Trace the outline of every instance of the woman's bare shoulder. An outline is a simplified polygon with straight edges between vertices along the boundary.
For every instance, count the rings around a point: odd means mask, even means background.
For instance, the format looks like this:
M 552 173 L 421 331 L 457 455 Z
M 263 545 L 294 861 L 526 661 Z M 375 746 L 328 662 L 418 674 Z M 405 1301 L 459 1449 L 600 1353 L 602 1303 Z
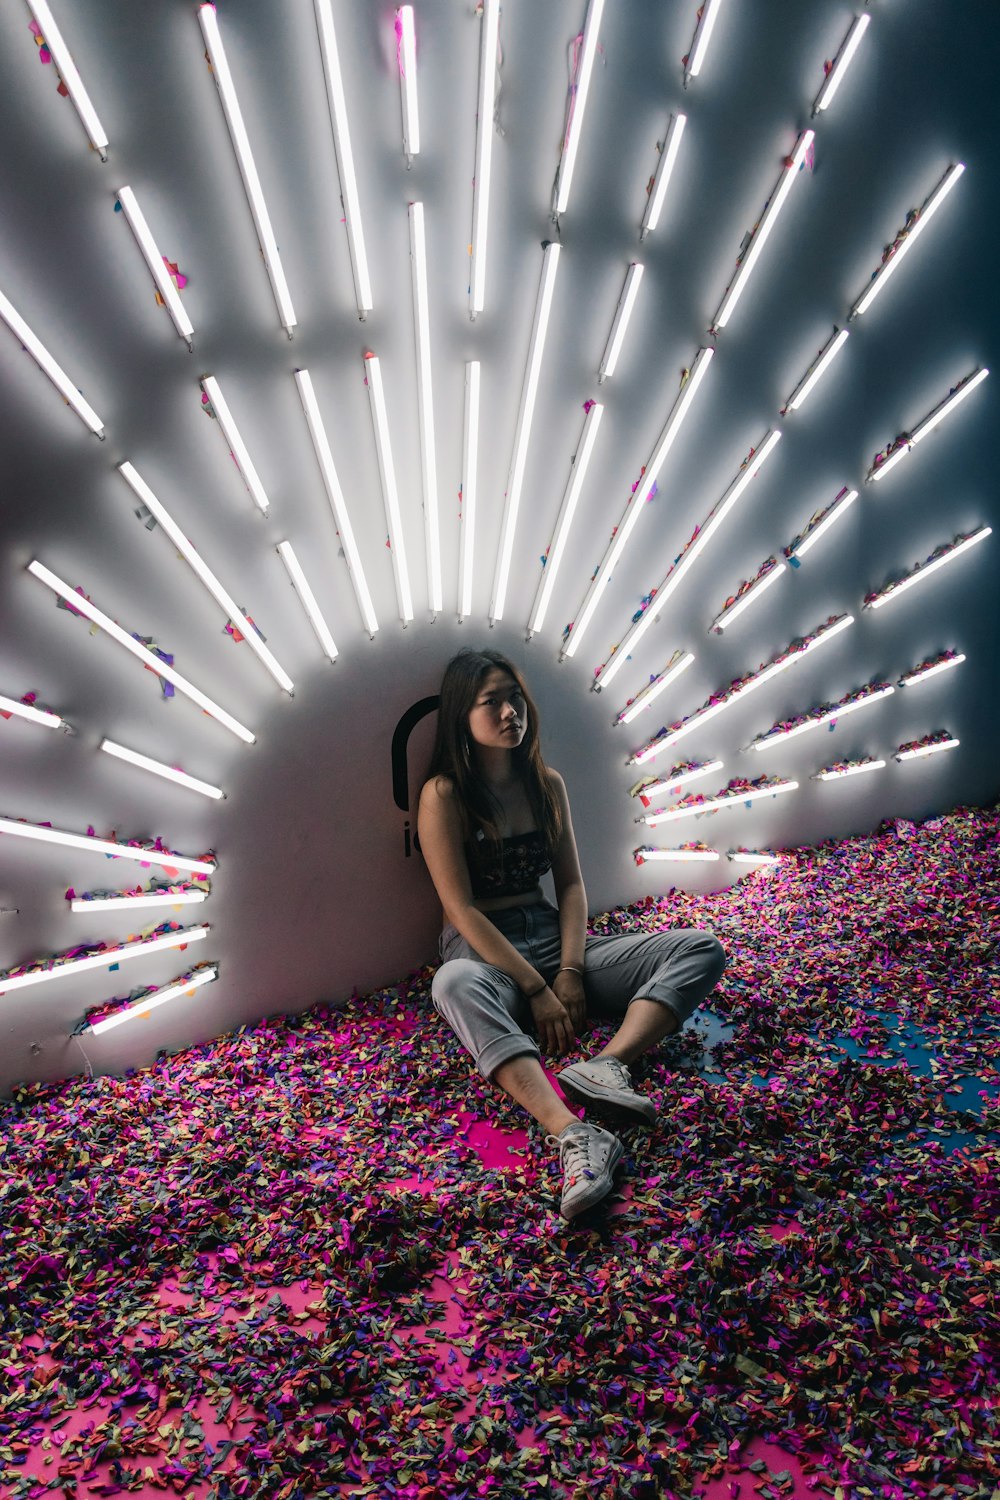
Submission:
M 454 782 L 450 776 L 439 774 L 428 778 L 421 789 L 420 798 L 420 808 L 426 811 L 431 809 L 450 812 L 458 807 L 458 797 Z

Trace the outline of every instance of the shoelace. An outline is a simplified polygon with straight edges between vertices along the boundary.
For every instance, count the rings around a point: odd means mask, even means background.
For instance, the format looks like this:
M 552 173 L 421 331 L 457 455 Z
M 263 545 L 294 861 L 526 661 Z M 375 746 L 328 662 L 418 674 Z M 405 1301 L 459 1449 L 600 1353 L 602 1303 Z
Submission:
M 631 1090 L 632 1085 L 630 1072 L 627 1066 L 616 1059 L 611 1058 L 603 1060 L 606 1065 L 610 1066 L 618 1082 L 627 1089 Z
M 595 1174 L 590 1165 L 589 1147 L 590 1143 L 589 1135 L 575 1131 L 570 1136 L 562 1138 L 550 1135 L 547 1140 L 559 1147 L 561 1166 L 570 1186 L 582 1175 L 592 1180 Z

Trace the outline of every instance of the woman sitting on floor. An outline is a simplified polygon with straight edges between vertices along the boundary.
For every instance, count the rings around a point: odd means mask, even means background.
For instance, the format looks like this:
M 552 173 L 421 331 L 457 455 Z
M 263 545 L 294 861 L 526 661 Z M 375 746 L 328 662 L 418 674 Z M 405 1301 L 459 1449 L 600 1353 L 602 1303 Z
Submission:
M 539 1054 L 564 1056 L 584 1030 L 587 1012 L 620 1018 L 619 1028 L 599 1055 L 564 1068 L 557 1076 L 566 1096 L 614 1122 L 653 1125 L 657 1114 L 652 1100 L 633 1090 L 627 1065 L 682 1026 L 719 980 L 726 959 L 720 942 L 708 931 L 685 929 L 645 935 L 587 936 L 587 904 L 563 778 L 542 760 L 537 711 L 516 668 L 498 652 L 463 650 L 449 662 L 442 681 L 436 743 L 419 807 L 419 844 L 444 910 L 440 965 L 431 987 L 434 1005 L 473 1056 L 483 1076 L 494 1081 L 536 1119 L 558 1147 L 564 1177 L 560 1213 L 569 1220 L 600 1201 L 611 1191 L 613 1173 L 625 1150 L 616 1135 L 574 1115 L 544 1073 Z M 547 902 L 538 881 L 551 867 L 557 905 Z

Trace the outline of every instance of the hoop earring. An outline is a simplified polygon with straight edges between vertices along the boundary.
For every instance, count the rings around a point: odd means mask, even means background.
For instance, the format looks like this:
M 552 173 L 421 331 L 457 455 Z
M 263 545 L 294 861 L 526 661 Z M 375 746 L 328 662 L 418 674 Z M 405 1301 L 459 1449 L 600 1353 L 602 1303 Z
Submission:
M 471 743 L 467 732 L 463 734 L 462 741 L 463 749 L 466 760 L 471 762 Z

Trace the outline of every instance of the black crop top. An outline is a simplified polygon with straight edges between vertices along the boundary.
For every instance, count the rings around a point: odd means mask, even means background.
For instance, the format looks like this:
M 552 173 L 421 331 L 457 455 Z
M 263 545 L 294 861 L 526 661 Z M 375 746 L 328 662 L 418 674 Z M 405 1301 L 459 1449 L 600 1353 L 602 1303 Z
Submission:
M 474 839 L 465 845 L 473 897 L 477 899 L 523 895 L 534 890 L 540 878 L 552 867 L 552 852 L 542 831 L 534 830 L 528 833 L 509 837 L 497 842 L 488 838 Z

